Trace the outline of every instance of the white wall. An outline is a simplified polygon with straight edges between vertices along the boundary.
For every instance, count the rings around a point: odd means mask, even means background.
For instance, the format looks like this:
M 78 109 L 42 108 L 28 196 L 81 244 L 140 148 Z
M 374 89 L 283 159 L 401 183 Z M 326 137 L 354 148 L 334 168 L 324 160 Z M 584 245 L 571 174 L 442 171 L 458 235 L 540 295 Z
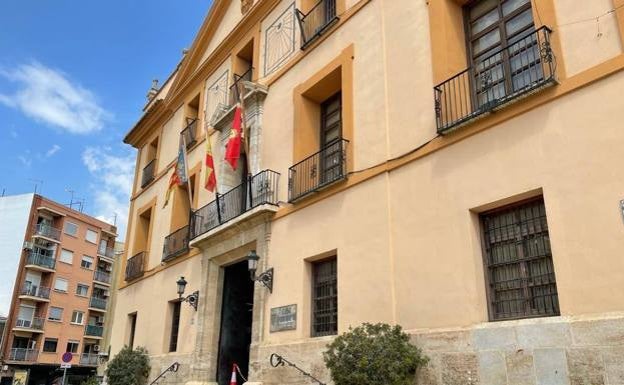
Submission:
M 0 197 L 0 316 L 6 316 L 9 312 L 17 269 L 19 262 L 29 215 L 34 196 L 32 193 L 20 195 Z

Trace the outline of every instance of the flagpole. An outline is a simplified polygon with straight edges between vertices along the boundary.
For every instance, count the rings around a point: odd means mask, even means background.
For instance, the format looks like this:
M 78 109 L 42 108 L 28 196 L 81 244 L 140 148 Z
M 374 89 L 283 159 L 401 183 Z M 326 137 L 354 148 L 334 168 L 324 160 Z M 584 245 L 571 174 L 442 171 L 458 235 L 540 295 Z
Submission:
M 190 177 L 188 173 L 188 166 L 187 159 L 186 146 L 186 142 L 183 134 L 181 134 L 181 137 L 183 148 L 182 147 L 183 152 L 184 164 L 186 180 L 187 185 L 189 202 L 190 206 L 189 205 L 191 212 L 193 209 L 193 193 L 191 187 L 190 181 Z
M 243 142 L 245 150 L 247 167 L 247 173 L 248 173 L 247 177 L 251 176 L 251 168 L 249 148 L 248 137 L 247 126 L 246 121 L 246 117 L 244 104 L 244 88 L 245 90 L 244 84 L 240 83 L 237 83 L 239 102 L 241 110 L 241 119 L 243 138 Z M 242 85 L 243 91 L 239 90 Z
M 216 178 L 216 171 L 214 168 L 214 160 L 214 156 L 212 152 L 212 146 L 210 142 L 208 142 L 207 145 L 210 146 L 211 151 L 211 155 L 213 158 L 213 168 L 212 173 L 214 173 L 215 177 L 215 181 L 216 181 L 214 189 L 215 197 L 218 197 L 218 182 Z M 208 122 L 206 121 L 204 125 L 205 136 L 205 140 L 208 141 L 210 140 L 210 136 L 208 130 Z M 208 167 L 207 166 L 206 163 L 205 165 L 206 159 L 203 160 L 204 166 Z M 206 181 L 204 181 L 205 185 Z

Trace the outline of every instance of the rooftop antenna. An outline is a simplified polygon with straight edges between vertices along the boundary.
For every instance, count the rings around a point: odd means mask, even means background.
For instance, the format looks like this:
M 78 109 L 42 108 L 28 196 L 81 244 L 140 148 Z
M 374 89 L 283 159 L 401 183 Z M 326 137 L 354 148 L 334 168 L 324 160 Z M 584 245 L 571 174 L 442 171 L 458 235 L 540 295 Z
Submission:
M 0 196 L 4 197 L 6 188 L 3 188 L 2 191 L 2 195 Z
M 34 183 L 34 193 L 37 194 L 37 192 L 39 184 L 43 185 L 44 181 L 39 179 L 28 178 L 29 181 Z M 39 192 L 41 192 L 40 190 Z
M 67 206 L 71 209 L 73 209 L 73 206 L 76 205 L 78 206 L 78 210 L 79 212 L 83 212 L 84 205 L 86 200 L 75 196 L 75 190 L 74 190 L 70 188 L 66 188 L 65 191 L 70 193 L 70 203 L 65 205 Z
M 113 224 L 115 226 L 116 226 L 117 218 L 117 213 L 114 213 Z

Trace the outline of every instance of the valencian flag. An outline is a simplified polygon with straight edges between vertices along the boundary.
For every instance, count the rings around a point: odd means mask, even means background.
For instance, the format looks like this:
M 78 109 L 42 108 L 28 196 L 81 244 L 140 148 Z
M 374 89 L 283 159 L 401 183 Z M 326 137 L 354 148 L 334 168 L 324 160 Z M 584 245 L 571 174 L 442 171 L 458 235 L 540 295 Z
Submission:
M 167 189 L 164 205 L 163 207 L 167 205 L 170 197 L 176 185 L 182 185 L 188 181 L 188 177 L 186 165 L 186 160 L 185 147 L 184 142 L 182 136 L 180 136 L 178 156 L 174 167 L 174 171 L 170 178 L 168 190 Z
M 241 144 L 243 135 L 242 130 L 242 112 L 241 103 L 239 102 L 234 112 L 234 117 L 232 127 L 230 134 L 229 139 L 226 145 L 225 159 L 231 166 L 236 171 L 238 161 L 240 157 Z
M 214 165 L 214 160 L 211 148 L 210 138 L 208 134 L 208 130 L 206 130 L 206 143 L 205 166 L 205 188 L 211 192 L 214 192 L 216 187 L 216 177 Z

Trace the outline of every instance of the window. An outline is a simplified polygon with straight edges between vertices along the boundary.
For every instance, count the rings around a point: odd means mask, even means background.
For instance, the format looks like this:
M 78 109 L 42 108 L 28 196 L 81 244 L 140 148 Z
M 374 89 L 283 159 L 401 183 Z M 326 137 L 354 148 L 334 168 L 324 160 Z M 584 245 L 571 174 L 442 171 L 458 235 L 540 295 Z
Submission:
M 56 338 L 47 338 L 44 340 L 43 351 L 44 352 L 55 352 L 57 351 L 57 347 L 58 341 Z
M 172 307 L 172 319 L 170 339 L 169 352 L 174 352 L 177 350 L 177 346 L 179 330 L 181 303 L 180 301 L 170 302 L 170 306 Z
M 48 320 L 55 321 L 61 321 L 62 319 L 62 317 L 63 309 L 58 307 L 50 307 L 48 318 Z
M 488 292 L 490 307 L 490 319 L 495 320 L 559 315 L 559 306 L 545 208 L 543 199 L 535 200 L 481 214 L 483 233 L 484 257 L 487 270 Z
M 59 260 L 62 262 L 69 264 L 72 264 L 73 262 L 73 252 L 65 249 L 61 249 Z
M 133 349 L 134 343 L 135 333 L 137 317 L 137 313 L 133 313 L 128 315 L 129 327 L 129 331 L 128 346 Z
M 317 262 L 312 265 L 313 284 L 312 293 L 312 311 L 313 315 L 312 324 L 312 337 L 331 335 L 337 334 L 337 326 L 338 310 L 337 305 L 338 301 L 337 292 L 337 258 Z
M 95 244 L 97 243 L 97 238 L 98 234 L 97 232 L 90 229 L 87 229 L 85 239 L 89 242 Z
M 511 1 L 497 0 L 481 0 L 473 3 L 466 11 L 466 20 L 469 57 L 469 61 L 475 69 L 474 76 L 475 92 L 479 105 L 484 105 L 521 89 L 544 76 L 540 64 L 539 48 L 536 39 L 526 39 L 528 35 L 535 31 L 530 0 L 515 0 Z
M 93 257 L 87 256 L 85 254 L 82 258 L 81 262 L 81 266 L 82 268 L 91 269 L 94 261 Z
M 63 278 L 56 278 L 54 288 L 57 291 L 67 292 L 68 290 L 68 280 Z
M 73 311 L 71 321 L 71 323 L 79 324 L 83 324 L 83 321 L 84 313 L 79 311 Z
M 339 142 L 342 137 L 342 110 L 341 93 L 339 92 L 321 104 L 321 110 L 320 145 L 321 149 L 320 160 L 320 166 L 321 184 L 328 183 L 343 177 L 343 158 L 342 143 Z
M 77 341 L 69 340 L 67 344 L 66 352 L 75 353 L 73 354 L 78 353 L 79 342 Z
M 88 292 L 89 286 L 87 285 L 81 284 L 77 284 L 76 295 L 83 296 L 88 296 Z
M 78 225 L 74 223 L 70 222 L 65 222 L 64 230 L 65 234 L 67 234 L 75 237 L 77 234 L 78 229 Z

